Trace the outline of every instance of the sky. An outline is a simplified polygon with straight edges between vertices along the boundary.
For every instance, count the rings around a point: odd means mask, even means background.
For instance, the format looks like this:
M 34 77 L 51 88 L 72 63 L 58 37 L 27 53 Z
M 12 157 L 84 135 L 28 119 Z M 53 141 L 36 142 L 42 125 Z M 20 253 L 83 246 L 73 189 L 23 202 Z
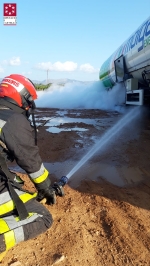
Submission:
M 33 80 L 43 81 L 48 79 L 71 79 L 81 81 L 98 81 L 100 68 L 104 61 L 150 16 L 150 0 L 141 1 L 133 0 L 119 1 L 121 0 L 108 0 L 106 1 L 98 0 L 27 0 L 9 1 L 5 2 L 0 0 L 0 12 L 1 16 L 0 29 L 1 36 L 0 71 L 0 78 L 16 73 L 21 74 Z M 17 25 L 13 26 L 3 25 L 3 3 L 17 3 Z

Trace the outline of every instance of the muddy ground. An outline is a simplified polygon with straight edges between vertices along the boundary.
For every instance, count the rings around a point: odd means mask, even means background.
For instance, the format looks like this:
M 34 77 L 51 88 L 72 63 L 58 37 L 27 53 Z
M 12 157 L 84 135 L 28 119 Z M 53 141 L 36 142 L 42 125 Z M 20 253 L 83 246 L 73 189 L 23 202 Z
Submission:
M 53 215 L 54 222 L 52 227 L 45 233 L 34 239 L 19 244 L 7 252 L 5 257 L 2 262 L 2 265 L 43 266 L 61 265 L 62 266 L 109 266 L 114 265 L 119 266 L 130 265 L 139 266 L 150 265 L 150 119 L 149 110 L 141 109 L 141 116 L 131 122 L 120 131 L 100 150 L 86 161 L 80 169 L 71 176 L 68 183 L 65 187 L 65 197 L 57 197 L 57 203 L 53 206 L 48 206 L 43 203 Z M 41 156 L 45 165 L 51 172 L 50 176 L 53 181 L 57 180 L 63 175 L 67 175 L 70 171 L 94 145 L 94 150 L 100 143 L 100 137 L 120 119 L 124 115 L 116 111 L 86 110 L 39 109 L 36 114 L 36 118 L 39 127 L 38 138 L 38 144 Z M 35 190 L 27 177 L 23 173 L 23 177 L 26 182 L 26 187 Z M 69 120 L 66 124 L 63 118 L 77 118 L 77 120 Z M 43 122 L 51 118 L 51 120 L 45 126 L 41 126 Z M 57 125 L 52 123 L 55 119 L 60 122 Z M 61 131 L 58 133 L 54 133 L 56 129 Z M 53 128 L 53 133 L 49 130 Z

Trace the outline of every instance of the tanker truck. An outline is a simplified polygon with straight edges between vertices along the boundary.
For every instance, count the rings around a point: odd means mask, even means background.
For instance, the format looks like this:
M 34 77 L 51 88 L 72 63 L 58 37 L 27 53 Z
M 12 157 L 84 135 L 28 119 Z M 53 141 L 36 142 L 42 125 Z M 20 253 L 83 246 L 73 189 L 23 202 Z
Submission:
M 115 84 L 119 83 L 121 84 L 120 88 L 125 89 L 125 103 L 133 105 L 150 105 L 150 17 L 144 21 L 132 35 L 102 64 L 99 74 L 99 78 L 103 83 L 103 84 L 108 90 L 113 88 Z

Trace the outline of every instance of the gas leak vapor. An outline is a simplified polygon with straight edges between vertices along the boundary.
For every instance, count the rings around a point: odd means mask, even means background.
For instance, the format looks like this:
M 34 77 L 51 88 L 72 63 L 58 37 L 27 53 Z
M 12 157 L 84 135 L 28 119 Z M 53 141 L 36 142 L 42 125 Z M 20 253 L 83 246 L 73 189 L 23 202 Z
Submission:
M 104 87 L 101 81 L 91 82 L 79 82 L 76 81 L 72 82 L 67 82 L 64 86 L 56 84 L 52 84 L 51 87 L 44 91 L 38 91 L 38 98 L 36 101 L 36 106 L 39 108 L 51 108 L 72 109 L 95 109 L 112 110 L 116 110 L 118 106 L 125 102 L 125 89 L 121 88 L 118 84 L 112 89 L 108 90 Z

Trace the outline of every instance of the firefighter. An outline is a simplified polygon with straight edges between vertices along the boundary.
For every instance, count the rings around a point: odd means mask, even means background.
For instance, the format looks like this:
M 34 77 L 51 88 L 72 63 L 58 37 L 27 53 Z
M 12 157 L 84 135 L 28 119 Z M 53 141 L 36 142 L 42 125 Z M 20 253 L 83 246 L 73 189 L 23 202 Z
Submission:
M 28 78 L 18 74 L 12 74 L 3 79 L 0 84 L 0 140 L 5 147 L 0 154 L 0 253 L 1 261 L 7 250 L 8 250 L 18 243 L 36 237 L 51 227 L 53 221 L 52 216 L 46 208 L 39 202 L 44 198 L 46 198 L 49 204 L 54 204 L 56 195 L 54 190 L 51 186 L 51 182 L 49 177 L 49 173 L 43 164 L 41 159 L 36 141 L 37 136 L 36 135 L 37 131 L 34 116 L 35 102 L 37 95 L 34 85 Z M 18 165 L 26 172 L 33 183 L 34 183 L 37 193 L 32 193 L 23 189 L 22 180 L 14 173 L 10 171 L 7 165 L 7 159 L 12 160 L 14 159 Z M 32 114 L 32 124 L 29 118 L 30 114 Z

